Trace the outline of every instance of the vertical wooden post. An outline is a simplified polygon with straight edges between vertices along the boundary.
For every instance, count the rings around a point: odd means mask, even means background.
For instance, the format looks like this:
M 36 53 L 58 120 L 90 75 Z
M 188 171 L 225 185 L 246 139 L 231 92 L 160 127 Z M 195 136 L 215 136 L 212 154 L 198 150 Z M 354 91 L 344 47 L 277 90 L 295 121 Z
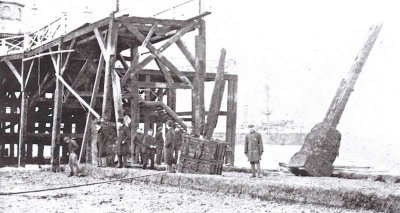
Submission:
M 111 117 L 112 106 L 111 101 L 112 101 L 111 92 L 112 94 L 111 87 L 111 73 L 114 68 L 115 62 L 116 50 L 118 35 L 118 28 L 116 25 L 114 18 L 114 14 L 111 14 L 109 18 L 109 25 L 107 41 L 107 55 L 105 55 L 105 61 L 106 67 L 105 65 L 104 84 L 102 110 L 102 116 L 104 120 L 109 121 L 110 121 Z
M 168 88 L 167 100 L 167 104 L 172 110 L 176 111 L 176 89 L 170 88 L 169 90 Z
M 151 112 L 147 109 L 145 110 L 144 119 L 144 132 L 147 133 L 148 129 L 152 128 L 151 127 L 151 123 L 149 113 Z M 145 91 L 145 100 L 148 101 L 150 100 L 150 94 L 151 96 L 150 88 L 147 88 L 149 89 Z M 145 79 L 146 82 L 150 82 L 151 80 L 151 76 L 146 74 Z
M 193 84 L 192 97 L 192 121 L 193 131 L 195 135 L 202 135 L 204 128 L 205 113 L 204 98 L 204 82 L 206 70 L 206 42 L 205 21 L 203 20 L 200 21 L 199 33 L 196 37 L 195 42 L 196 40 L 195 48 L 196 46 L 195 55 L 195 76 Z
M 21 167 L 23 163 L 25 153 L 25 138 L 27 123 L 27 106 L 28 102 L 24 86 L 25 85 L 24 74 L 24 63 L 25 62 L 21 61 L 21 75 L 22 81 L 20 82 L 21 84 L 21 103 L 19 132 L 18 157 L 18 167 Z
M 56 87 L 54 93 L 54 97 L 53 120 L 52 132 L 51 145 L 51 161 L 52 171 L 55 172 L 57 171 L 60 163 L 59 161 L 60 141 L 60 128 L 61 124 L 62 106 L 63 85 L 57 78 L 56 81 Z M 55 66 L 55 70 L 56 74 L 61 75 L 60 70 L 61 72 L 61 54 L 57 54 L 57 61 Z M 59 44 L 59 50 L 62 50 L 62 39 Z
M 139 127 L 140 119 L 139 98 L 139 89 L 137 84 L 133 83 L 131 85 L 132 89 L 131 96 L 132 94 L 131 101 L 131 129 L 131 144 L 135 143 L 134 142 L 134 137 L 137 132 L 136 132 L 138 125 Z M 132 61 L 131 66 L 136 66 L 138 62 L 138 57 L 134 57 L 137 53 L 138 52 L 138 48 L 137 47 L 131 49 L 131 58 L 136 61 Z M 131 163 L 135 162 L 134 159 L 134 150 L 131 151 L 133 151 L 131 159 Z M 138 75 L 134 75 L 132 83 L 133 82 L 138 79 Z
M 226 132 L 226 140 L 230 145 L 230 152 L 228 152 L 225 163 L 231 163 L 231 165 L 234 165 L 235 146 L 236 136 L 236 129 L 237 107 L 237 91 L 238 83 L 237 79 L 233 80 L 229 80 L 228 83 L 228 90 L 227 107 L 227 111 Z

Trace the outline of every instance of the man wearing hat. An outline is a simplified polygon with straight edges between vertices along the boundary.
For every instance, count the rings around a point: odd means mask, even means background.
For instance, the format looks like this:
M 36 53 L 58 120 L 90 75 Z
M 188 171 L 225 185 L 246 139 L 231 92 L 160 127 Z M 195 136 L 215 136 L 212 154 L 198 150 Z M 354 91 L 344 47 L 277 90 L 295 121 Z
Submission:
M 256 177 L 256 166 L 257 168 L 258 177 L 261 177 L 260 161 L 263 153 L 263 144 L 261 134 L 255 131 L 255 127 L 253 124 L 249 124 L 251 125 L 248 125 L 249 131 L 245 138 L 245 150 L 244 152 L 250 162 L 252 171 L 252 176 L 250 177 Z
M 176 163 L 175 162 L 174 157 L 175 139 L 175 134 L 174 123 L 172 120 L 168 120 L 167 123 L 167 125 L 169 128 L 166 134 L 166 138 L 164 146 L 164 161 L 166 165 L 166 171 L 172 173 L 173 171 L 172 164 Z
M 79 149 L 77 142 L 69 137 L 64 137 L 64 142 L 68 144 L 69 158 L 69 162 L 68 162 L 70 169 L 70 173 L 68 177 L 75 175 L 77 176 L 79 171 L 78 158 L 77 152 Z
M 158 127 L 157 130 L 157 132 L 155 136 L 156 144 L 156 164 L 159 165 L 160 165 L 162 161 L 162 157 L 164 144 L 163 131 L 162 133 L 163 128 L 162 127 Z
M 131 148 L 132 156 L 132 162 L 137 164 L 140 163 L 142 164 L 143 160 L 143 157 L 141 151 L 142 146 L 143 142 L 144 134 L 143 128 L 138 127 L 136 130 L 136 134 L 134 136 L 132 140 Z
M 119 168 L 125 167 L 126 169 L 127 165 L 127 159 L 130 155 L 130 142 L 131 144 L 130 137 L 130 131 L 128 127 L 124 124 L 124 120 L 123 118 L 119 118 L 117 124 L 117 128 L 119 129 L 119 133 L 117 141 L 117 145 L 118 165 Z
M 150 169 L 154 169 L 154 157 L 156 153 L 156 140 L 153 136 L 153 130 L 151 127 L 147 132 L 143 139 L 142 151 L 143 157 L 143 164 L 142 168 L 145 169 L 147 168 L 148 161 L 150 160 Z
M 175 143 L 174 152 L 175 164 L 179 163 L 178 162 L 180 152 L 183 141 L 183 130 L 180 128 L 179 128 L 177 124 L 174 125 L 175 129 Z

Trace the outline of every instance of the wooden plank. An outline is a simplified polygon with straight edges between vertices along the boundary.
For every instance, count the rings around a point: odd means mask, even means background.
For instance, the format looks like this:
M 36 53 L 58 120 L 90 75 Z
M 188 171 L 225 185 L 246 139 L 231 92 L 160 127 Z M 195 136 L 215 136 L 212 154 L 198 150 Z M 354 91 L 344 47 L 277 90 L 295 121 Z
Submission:
M 223 79 L 225 62 L 226 53 L 226 49 L 222 49 L 217 70 L 217 75 L 215 81 L 214 89 L 212 95 L 212 97 L 210 103 L 209 112 L 207 116 L 207 121 L 205 125 L 205 131 L 204 129 L 205 137 L 208 141 L 212 138 L 214 131 L 218 121 L 218 117 L 221 106 L 222 101 L 225 87 L 225 80 Z
M 11 62 L 12 61 L 6 60 L 5 61 L 5 62 L 12 72 L 17 79 L 18 81 L 21 85 L 23 84 L 21 75 L 20 75 L 15 67 Z
M 40 84 L 38 89 L 33 96 L 31 96 L 32 101 L 31 102 L 29 106 L 31 107 L 31 106 L 35 105 L 36 100 L 42 93 L 42 89 L 40 88 L 43 88 L 46 83 L 47 80 L 50 76 L 51 75 L 50 72 L 47 72 L 45 76 Z
M 187 47 L 181 39 L 178 39 L 176 42 L 176 44 L 181 51 L 185 57 L 187 59 L 194 69 L 195 69 L 195 58 L 190 52 Z
M 104 62 L 104 58 L 101 54 L 100 56 L 97 71 L 94 83 L 93 90 L 90 103 L 90 106 L 93 110 L 96 106 L 96 102 L 99 91 L 100 84 Z M 86 119 L 86 123 L 83 135 L 81 150 L 79 158 L 79 163 L 83 157 L 84 152 L 83 151 L 84 147 L 85 147 L 89 140 L 89 136 L 91 131 L 92 119 L 92 113 L 87 113 Z M 96 156 L 92 156 L 92 163 L 97 163 L 96 159 L 95 161 Z
M 137 128 L 139 127 L 140 119 L 139 97 L 139 89 L 137 84 L 131 83 L 130 86 L 131 86 L 131 90 L 130 95 L 131 95 L 130 104 L 131 126 L 131 149 L 132 153 L 131 158 L 131 162 L 135 162 L 134 150 L 132 150 L 134 142 L 134 137 L 137 132 Z M 131 57 L 135 56 L 133 55 L 138 55 L 138 48 L 131 48 Z M 133 58 L 131 62 L 131 66 L 136 66 L 138 62 L 138 61 Z M 133 80 L 137 80 L 138 79 L 138 75 L 134 76 L 133 75 Z
M 231 80 L 229 81 L 228 82 L 228 91 L 227 106 L 227 110 L 226 133 L 226 142 L 228 142 L 230 146 L 230 151 L 227 155 L 226 159 L 226 163 L 231 163 L 229 164 L 234 165 L 234 160 L 236 136 L 236 129 L 237 107 L 237 93 L 238 81 L 236 80 Z

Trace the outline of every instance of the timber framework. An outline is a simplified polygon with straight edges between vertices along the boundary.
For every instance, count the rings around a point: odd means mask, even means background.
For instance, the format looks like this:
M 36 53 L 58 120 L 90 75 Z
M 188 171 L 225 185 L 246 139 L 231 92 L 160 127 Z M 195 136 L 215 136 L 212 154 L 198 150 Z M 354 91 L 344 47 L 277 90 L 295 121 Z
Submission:
M 145 130 L 161 124 L 171 118 L 184 129 L 190 121 L 196 135 L 212 134 L 216 124 L 205 124 L 207 116 L 226 116 L 226 140 L 229 144 L 225 163 L 233 163 L 236 131 L 237 93 L 238 79 L 236 75 L 224 74 L 222 78 L 217 74 L 206 71 L 206 23 L 204 18 L 211 13 L 206 12 L 195 17 L 184 20 L 161 19 L 129 16 L 128 15 L 117 17 L 113 14 L 106 18 L 90 24 L 86 24 L 72 31 L 60 32 L 57 21 L 36 32 L 18 37 L 0 38 L 0 44 L 8 48 L 7 54 L 0 56 L 0 130 L 1 160 L 6 164 L 42 163 L 44 146 L 51 146 L 51 164 L 56 167 L 63 160 L 67 161 L 67 149 L 60 138 L 67 136 L 76 138 L 81 147 L 80 160 L 91 164 L 90 139 L 92 119 L 99 118 L 114 122 L 128 114 L 131 119 L 131 135 L 135 134 L 137 125 L 143 122 Z M 207 113 L 204 104 L 204 86 L 206 81 L 217 81 L 227 83 L 227 111 L 214 110 Z M 191 70 L 180 70 L 164 52 L 172 45 L 176 45 L 191 66 Z M 177 92 L 180 88 L 191 90 L 191 98 L 192 110 L 187 112 L 176 112 Z M 194 34 L 195 50 L 191 51 L 181 38 L 189 33 Z M 157 69 L 144 69 L 151 61 L 155 61 Z M 37 158 L 33 158 L 33 144 L 38 146 Z M 222 99 L 222 94 L 213 95 L 218 99 Z M 142 53 L 139 47 L 146 48 L 146 52 Z M 5 144 L 9 144 L 9 151 L 5 150 Z M 122 65 L 117 68 L 116 63 Z M 13 148 L 16 143 L 18 148 Z

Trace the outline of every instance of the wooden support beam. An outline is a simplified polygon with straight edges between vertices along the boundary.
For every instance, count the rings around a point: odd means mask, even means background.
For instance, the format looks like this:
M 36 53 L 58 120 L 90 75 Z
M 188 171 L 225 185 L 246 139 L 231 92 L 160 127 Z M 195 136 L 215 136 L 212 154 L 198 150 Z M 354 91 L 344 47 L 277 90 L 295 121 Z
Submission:
M 101 34 L 98 29 L 99 28 L 95 28 L 94 31 L 97 41 L 101 50 L 102 54 L 105 58 L 108 58 L 108 53 L 106 47 L 106 43 L 101 35 Z
M 146 47 L 153 35 L 155 30 L 156 30 L 157 26 L 157 23 L 154 23 L 151 28 L 146 37 L 144 41 L 143 41 L 141 46 L 144 47 Z
M 167 106 L 169 106 L 172 110 L 176 111 L 176 89 L 172 88 L 169 88 L 167 94 Z
M 54 92 L 54 96 L 53 119 L 52 131 L 51 144 L 51 163 L 52 171 L 54 172 L 58 171 L 59 166 L 60 162 L 59 162 L 60 140 L 60 130 L 61 124 L 62 106 L 62 102 L 63 86 L 59 80 L 56 80 L 56 87 Z M 61 73 L 61 56 L 57 54 L 57 58 L 55 62 L 52 62 L 56 65 L 54 66 L 56 75 L 60 75 Z M 60 41 L 58 48 L 58 50 L 62 50 L 62 41 Z
M 226 158 L 226 163 L 231 163 L 229 164 L 234 165 L 234 161 L 236 134 L 236 129 L 237 107 L 237 95 L 238 81 L 236 80 L 229 80 L 228 83 L 228 90 L 227 107 L 227 111 L 226 132 L 226 140 L 229 144 L 229 151 Z
M 118 53 L 117 58 L 121 63 L 124 69 L 127 70 L 128 70 L 130 66 L 128 64 L 124 57 L 124 56 L 121 55 L 121 53 Z
M 30 64 L 30 67 L 27 75 L 26 80 L 24 84 L 24 87 L 25 89 L 29 81 L 32 70 L 33 70 L 34 60 L 32 60 Z
M 22 78 L 21 76 L 18 72 L 14 65 L 8 60 L 4 60 L 4 61 L 8 66 L 14 75 L 17 79 L 20 84 L 22 84 Z
M 108 32 L 107 42 L 107 46 L 106 50 L 108 54 L 104 55 L 105 59 L 105 67 L 103 96 L 102 111 L 102 116 L 104 120 L 109 121 L 110 121 L 111 117 L 111 112 L 112 108 L 111 101 L 112 101 L 111 97 L 112 91 L 111 82 L 111 78 L 112 70 L 114 69 L 115 65 L 115 57 L 117 48 L 118 34 L 118 28 L 117 24 L 114 19 L 114 14 L 111 14 L 109 19 Z
M 224 72 L 225 60 L 226 54 L 226 50 L 222 48 L 217 71 L 217 76 L 216 76 L 214 88 L 212 96 L 210 103 L 209 112 L 207 116 L 207 121 L 205 125 L 205 129 L 204 131 L 205 137 L 208 141 L 212 138 L 214 131 L 218 121 L 218 117 L 220 110 L 224 92 L 225 87 Z
M 191 31 L 195 28 L 198 23 L 197 21 L 194 21 L 190 23 L 189 24 L 182 28 L 175 34 L 165 43 L 159 48 L 159 52 L 163 52 L 164 51 L 169 47 L 176 42 L 184 35 L 190 31 Z
M 133 76 L 142 69 L 155 58 L 154 55 L 151 55 L 145 58 L 145 59 L 135 66 L 130 66 L 129 68 L 122 79 L 121 80 L 121 85 L 125 85 L 126 81 Z
M 94 83 L 92 95 L 90 103 L 90 107 L 94 109 L 96 105 L 96 101 L 99 91 L 101 77 L 104 64 L 104 58 L 101 54 L 100 57 L 98 65 L 97 70 L 97 71 Z M 84 152 L 84 146 L 85 148 L 87 143 L 88 144 L 90 132 L 91 132 L 92 118 L 92 113 L 88 113 L 86 119 L 86 123 L 83 135 L 81 150 L 79 158 L 79 163 L 82 160 Z M 97 163 L 96 158 L 98 156 L 92 156 L 92 163 L 96 164 Z
M 154 88 L 171 89 L 190 89 L 192 88 L 188 85 L 184 83 L 175 83 L 157 82 L 146 82 L 136 81 L 132 81 L 132 83 L 136 85 L 140 88 L 144 89 L 145 88 Z
M 151 123 L 149 113 L 145 113 L 144 116 L 144 132 L 147 133 L 148 129 L 152 128 L 151 127 Z M 145 90 L 145 99 L 146 101 L 150 101 L 151 98 L 150 97 L 151 93 L 150 92 L 151 89 L 147 89 L 149 90 Z M 150 78 L 151 76 L 146 75 L 145 77 L 145 81 L 146 83 L 150 82 Z
M 145 60 L 151 57 L 156 57 L 170 69 L 173 73 L 179 77 L 181 81 L 190 85 L 191 85 L 191 83 L 187 77 L 182 75 L 180 71 L 163 55 L 162 56 L 161 52 L 150 43 L 149 44 L 148 42 L 147 47 L 149 50 L 153 55 L 148 56 Z M 145 38 L 144 36 L 136 27 L 131 24 L 124 22 L 121 23 L 141 42 L 145 42 Z M 172 44 L 170 44 L 164 48 L 165 51 L 166 47 L 170 46 Z
M 71 52 L 68 52 L 66 57 L 63 63 L 61 71 L 61 76 L 64 73 L 67 68 L 68 65 L 70 60 L 70 57 L 73 51 L 69 51 Z M 76 40 L 75 37 L 71 42 L 69 48 L 69 50 L 72 50 L 75 44 Z
M 171 117 L 179 124 L 182 128 L 187 129 L 187 125 L 184 122 L 177 114 L 177 113 L 168 106 L 162 102 L 160 101 L 142 101 L 142 103 L 146 106 L 159 106 L 163 108 L 169 115 Z
M 193 131 L 196 136 L 203 135 L 205 118 L 204 93 L 204 83 L 206 72 L 206 43 L 205 26 L 205 22 L 201 20 L 199 31 L 199 36 L 198 34 L 195 39 L 196 41 L 195 47 L 196 46 L 195 71 L 195 76 L 193 81 L 195 82 L 194 87 L 192 91 L 192 109 L 193 113 L 192 118 Z
M 195 58 L 190 52 L 187 47 L 181 39 L 178 39 L 176 42 L 176 44 L 186 58 L 195 70 L 196 67 L 195 66 Z
M 18 154 L 18 167 L 22 167 L 23 161 L 25 157 L 25 137 L 27 126 L 27 117 L 28 119 L 27 107 L 28 101 L 24 85 L 24 77 L 23 79 L 24 73 L 24 63 L 25 62 L 21 61 L 21 99 L 20 118 L 19 133 Z
M 163 73 L 164 77 L 168 83 L 172 83 L 174 82 L 168 69 L 159 59 L 155 59 L 157 65 L 162 73 Z
M 119 118 L 123 118 L 124 117 L 123 110 L 122 95 L 121 91 L 120 78 L 116 71 L 114 70 L 112 70 L 112 82 L 113 98 L 114 106 L 115 118 L 115 122 L 117 123 Z M 117 128 L 117 135 L 119 135 L 119 131 Z
M 91 54 L 86 60 L 85 62 L 78 73 L 76 77 L 71 86 L 71 88 L 75 90 L 76 88 L 80 86 L 83 79 L 84 79 L 84 75 L 86 71 L 89 64 L 90 63 L 94 63 Z M 71 93 L 72 92 L 68 91 L 67 92 L 65 95 L 64 102 L 67 100 Z
M 43 89 L 45 85 L 48 78 L 49 78 L 51 74 L 50 73 L 52 72 L 48 72 L 43 79 L 40 84 L 38 89 L 32 97 L 31 95 L 32 99 L 31 97 L 32 100 L 29 106 L 32 107 L 34 105 L 35 105 L 37 98 L 39 98 L 39 97 L 43 92 L 42 87 Z

